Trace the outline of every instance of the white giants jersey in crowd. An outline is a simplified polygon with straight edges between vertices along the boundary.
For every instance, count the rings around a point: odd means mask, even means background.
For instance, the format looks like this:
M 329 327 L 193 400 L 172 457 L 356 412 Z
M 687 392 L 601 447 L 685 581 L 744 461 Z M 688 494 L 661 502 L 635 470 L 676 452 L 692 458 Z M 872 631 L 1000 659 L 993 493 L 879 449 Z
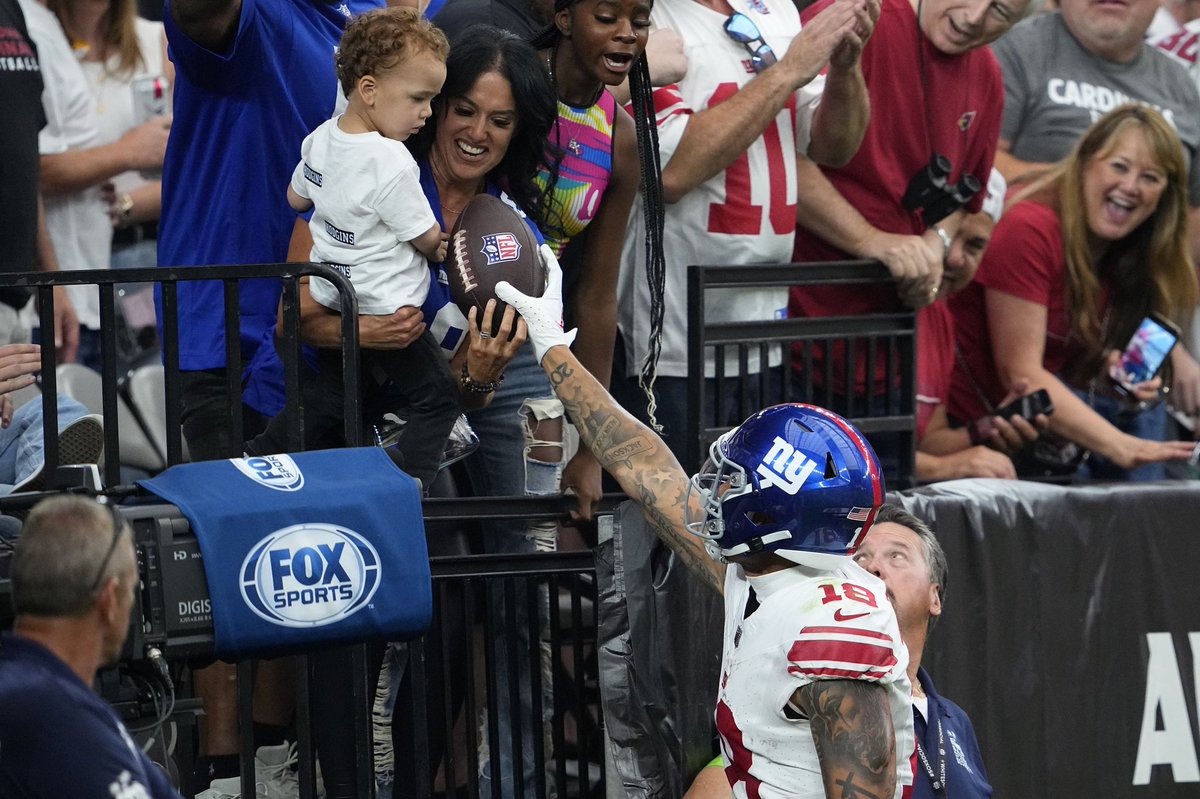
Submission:
M 910 758 L 914 750 L 911 688 L 907 675 L 908 655 L 883 583 L 846 557 L 821 555 L 813 562 L 838 564 L 828 569 L 800 565 L 747 581 L 740 566 L 729 566 L 725 582 L 726 614 L 722 672 L 716 715 L 728 777 L 733 785 L 735 797 L 769 799 L 825 798 L 821 771 L 809 721 L 786 709 L 795 690 L 816 680 L 862 680 L 886 687 L 896 736 L 897 799 L 906 794 L 913 781 Z M 744 618 L 751 586 L 760 606 Z
M 819 77 L 798 92 L 755 142 L 724 171 L 717 174 L 673 204 L 667 204 L 663 247 L 666 261 L 665 317 L 658 375 L 680 377 L 687 375 L 687 305 L 686 272 L 687 266 L 790 263 L 796 222 L 796 105 L 808 107 L 820 94 L 824 79 Z M 692 0 L 658 0 L 650 13 L 653 28 L 671 28 L 681 36 L 689 59 L 687 75 L 679 84 L 654 91 L 662 164 L 667 164 L 683 136 L 689 117 L 728 99 L 755 76 L 747 47 L 732 40 L 721 27 L 728 17 Z M 629 219 L 618 289 L 619 326 L 625 338 L 629 376 L 637 375 L 646 352 L 650 310 L 646 280 L 645 229 L 640 194 Z M 714 322 L 771 319 L 786 313 L 787 289 L 742 289 L 710 292 L 705 317 Z M 731 0 L 732 7 L 750 17 L 779 58 L 801 29 L 798 12 L 790 0 Z M 729 370 L 737 374 L 736 353 L 729 354 Z M 758 354 L 752 350 L 750 370 L 757 371 Z
M 1200 50 L 1200 19 L 1188 21 L 1177 30 L 1157 38 L 1148 38 L 1151 44 L 1171 55 L 1186 68 L 1200 90 L 1200 64 L 1196 58 Z

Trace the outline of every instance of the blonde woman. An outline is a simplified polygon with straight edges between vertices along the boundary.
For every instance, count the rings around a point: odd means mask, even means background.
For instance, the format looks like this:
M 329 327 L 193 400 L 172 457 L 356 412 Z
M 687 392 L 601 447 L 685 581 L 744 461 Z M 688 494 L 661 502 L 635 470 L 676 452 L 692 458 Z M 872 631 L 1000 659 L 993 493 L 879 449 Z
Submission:
M 1109 371 L 1115 351 L 1123 350 L 1142 320 L 1153 312 L 1181 322 L 1193 312 L 1198 294 L 1195 272 L 1187 246 L 1187 165 L 1181 143 L 1165 118 L 1146 106 L 1122 105 L 1095 122 L 1065 160 L 1017 195 L 997 227 L 974 283 L 953 300 L 959 356 L 950 405 L 951 416 L 964 423 L 991 412 L 1011 386 L 1025 380 L 1030 391 L 1046 388 L 1055 406 L 1048 430 L 1092 455 L 1083 476 L 1113 479 L 1160 479 L 1164 461 L 1188 458 L 1192 443 L 1165 441 L 1165 410 L 1161 404 L 1144 411 L 1141 406 L 1156 399 L 1163 384 L 1161 377 L 1137 385 L 1134 401 L 1121 400 L 1112 392 Z M 1174 359 L 1191 358 L 1179 346 Z
M 146 120 L 150 109 L 169 112 L 174 71 L 167 57 L 163 24 L 138 17 L 135 0 L 47 0 L 47 5 L 59 19 L 79 59 L 93 97 L 100 131 L 100 145 L 114 142 Z M 157 225 L 161 202 L 161 182 L 150 172 L 128 171 L 114 177 L 109 209 L 114 226 L 112 268 L 157 266 L 156 245 Z

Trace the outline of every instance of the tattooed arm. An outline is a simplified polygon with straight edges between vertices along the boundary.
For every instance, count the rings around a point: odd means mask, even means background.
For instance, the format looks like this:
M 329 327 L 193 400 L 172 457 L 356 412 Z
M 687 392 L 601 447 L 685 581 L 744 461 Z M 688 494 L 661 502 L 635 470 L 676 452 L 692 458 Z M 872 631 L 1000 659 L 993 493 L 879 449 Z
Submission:
M 685 531 L 685 505 L 687 501 L 688 477 L 674 456 L 657 435 L 618 405 L 594 377 L 581 366 L 567 346 L 554 346 L 541 359 L 552 386 L 578 430 L 582 440 L 608 472 L 617 480 L 626 494 L 640 504 L 651 528 L 683 561 L 696 574 L 719 593 L 723 591 L 725 567 L 708 557 L 700 540 Z
M 827 797 L 842 799 L 891 799 L 895 794 L 896 778 L 895 736 L 886 689 L 878 684 L 852 680 L 818 680 L 796 690 L 792 700 L 808 717 L 817 750 Z

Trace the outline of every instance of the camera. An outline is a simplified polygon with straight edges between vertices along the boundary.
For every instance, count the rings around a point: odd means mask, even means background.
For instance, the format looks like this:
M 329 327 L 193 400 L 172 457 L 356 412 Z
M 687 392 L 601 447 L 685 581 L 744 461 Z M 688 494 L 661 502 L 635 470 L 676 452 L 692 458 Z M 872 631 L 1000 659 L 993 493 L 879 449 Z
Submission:
M 902 198 L 902 205 L 909 211 L 921 210 L 923 220 L 926 226 L 934 226 L 970 201 L 982 188 L 978 179 L 966 173 L 956 185 L 946 183 L 953 167 L 947 157 L 935 153 L 927 164 L 912 177 Z

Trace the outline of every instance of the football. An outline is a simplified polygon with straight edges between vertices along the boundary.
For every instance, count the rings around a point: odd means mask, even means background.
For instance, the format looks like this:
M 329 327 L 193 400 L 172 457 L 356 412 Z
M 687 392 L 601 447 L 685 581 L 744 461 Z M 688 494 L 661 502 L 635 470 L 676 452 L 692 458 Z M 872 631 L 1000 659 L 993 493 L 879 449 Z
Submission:
M 495 287 L 498 282 L 507 281 L 520 291 L 531 296 L 540 296 L 544 290 L 545 272 L 538 250 L 538 243 L 527 223 L 515 209 L 499 198 L 480 193 L 470 201 L 461 213 L 451 233 L 445 265 L 452 298 L 465 315 L 472 306 L 478 307 L 477 320 L 482 330 L 484 308 L 488 300 L 496 298 Z M 498 329 L 506 304 L 499 300 L 493 315 L 493 335 Z

